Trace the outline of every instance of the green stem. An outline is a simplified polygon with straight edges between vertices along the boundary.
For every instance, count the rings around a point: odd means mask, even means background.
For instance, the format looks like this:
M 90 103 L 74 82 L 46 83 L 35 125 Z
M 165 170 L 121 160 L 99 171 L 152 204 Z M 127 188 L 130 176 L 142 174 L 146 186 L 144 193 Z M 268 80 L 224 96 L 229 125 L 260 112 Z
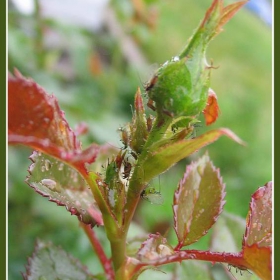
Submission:
M 197 31 L 193 36 L 190 41 L 185 47 L 183 51 L 179 54 L 179 59 L 183 59 L 183 58 L 188 56 L 191 52 L 193 49 L 197 47 L 197 45 L 201 44 L 201 40 L 198 38 L 201 36 L 201 32 L 198 32 L 198 29 Z
M 114 265 L 115 272 L 120 271 L 121 268 L 125 262 L 126 258 L 126 234 L 123 233 L 121 237 L 119 238 L 114 238 L 114 240 L 110 240 L 112 256 L 112 260 Z
M 164 137 L 164 134 L 172 121 L 172 118 L 166 115 L 162 114 L 158 114 L 152 129 L 146 142 L 143 148 L 143 150 L 138 159 L 137 165 L 136 165 L 132 176 L 130 180 L 129 187 L 127 194 L 127 202 L 125 206 L 125 212 L 124 231 L 127 232 L 132 219 L 140 199 L 141 192 L 144 190 L 147 185 L 147 178 L 145 178 L 144 167 L 145 162 L 147 161 L 149 156 L 150 150 L 149 148 L 156 142 L 160 140 Z
M 125 231 L 123 228 L 117 221 L 112 212 L 110 208 L 104 199 L 102 194 L 98 186 L 97 180 L 99 180 L 98 175 L 92 172 L 86 177 L 86 179 L 91 189 L 95 199 L 102 213 L 103 221 L 105 230 L 109 241 L 111 246 L 112 260 L 114 268 L 116 275 L 116 279 L 124 279 L 125 270 L 126 254 L 126 246 L 127 228 Z
M 139 155 L 137 166 L 136 166 L 132 176 L 127 194 L 127 201 L 124 212 L 125 214 L 124 223 L 122 226 L 118 224 L 110 214 L 110 210 L 106 207 L 106 203 L 103 199 L 96 182 L 96 177 L 92 173 L 89 184 L 103 215 L 103 220 L 107 235 L 111 245 L 112 259 L 114 267 L 116 280 L 120 279 L 124 280 L 127 278 L 125 266 L 127 258 L 126 253 L 126 240 L 128 229 L 140 199 L 140 195 L 142 191 L 146 186 L 146 181 L 144 177 L 142 164 L 144 164 L 147 159 L 149 152 L 149 146 L 163 138 L 166 131 L 173 119 L 168 116 L 158 114 L 157 118 L 147 141 L 140 156 Z
M 35 29 L 35 37 L 34 44 L 35 42 L 35 47 L 37 62 L 37 67 L 39 68 L 43 68 L 45 64 L 45 54 L 43 40 L 43 36 L 44 24 L 41 16 L 40 5 L 39 0 L 35 0 L 35 14 L 34 14 L 36 22 Z

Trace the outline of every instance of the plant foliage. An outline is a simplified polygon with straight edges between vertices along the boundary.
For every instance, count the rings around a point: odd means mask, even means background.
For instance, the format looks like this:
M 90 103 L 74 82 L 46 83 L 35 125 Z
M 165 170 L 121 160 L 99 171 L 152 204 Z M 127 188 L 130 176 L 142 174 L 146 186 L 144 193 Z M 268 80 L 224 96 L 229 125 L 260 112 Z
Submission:
M 207 153 L 199 159 L 187 166 L 184 174 L 178 185 L 173 197 L 174 228 L 177 238 L 177 245 L 172 244 L 166 237 L 158 233 L 149 234 L 135 254 L 127 254 L 127 234 L 139 201 L 143 198 L 155 204 L 162 204 L 163 200 L 160 192 L 150 187 L 150 181 L 180 161 L 224 135 L 240 144 L 245 144 L 233 132 L 225 128 L 212 130 L 195 138 L 193 134 L 200 113 L 204 114 L 206 125 L 212 124 L 219 117 L 219 108 L 216 95 L 210 87 L 210 75 L 213 65 L 206 62 L 206 50 L 209 43 L 221 30 L 223 25 L 247 2 L 243 1 L 223 7 L 223 0 L 214 0 L 197 29 L 182 52 L 161 65 L 146 84 L 145 94 L 148 98 L 147 106 L 155 112 L 149 115 L 145 109 L 143 95 L 139 87 L 136 91 L 132 121 L 120 129 L 122 149 L 110 153 L 110 147 L 98 145 L 94 143 L 85 149 L 68 123 L 54 96 L 49 94 L 34 81 L 21 75 L 18 70 L 14 70 L 14 75 L 10 74 L 8 84 L 9 90 L 8 109 L 9 143 L 26 145 L 36 150 L 30 155 L 31 162 L 27 182 L 35 191 L 62 206 L 73 215 L 77 215 L 95 250 L 104 268 L 104 275 L 91 275 L 80 264 L 62 250 L 39 241 L 27 268 L 25 279 L 45 279 L 49 277 L 53 279 L 137 279 L 143 271 L 178 262 L 183 263 L 180 269 L 174 269 L 173 274 L 185 275 L 199 279 L 203 274 L 204 279 L 211 279 L 211 269 L 203 264 L 198 264 L 199 269 L 189 264 L 188 260 L 197 260 L 226 263 L 241 270 L 250 270 L 263 279 L 271 279 L 272 271 L 271 257 L 272 223 L 272 182 L 260 188 L 252 195 L 241 251 L 233 252 L 202 251 L 182 248 L 196 242 L 214 226 L 212 248 L 215 248 L 217 229 L 214 225 L 221 214 L 225 203 L 225 184 L 222 179 L 219 169 L 215 167 Z M 111 249 L 111 258 L 106 256 L 100 243 L 94 233 L 94 226 L 104 226 Z M 101 154 L 110 154 L 103 164 L 103 172 L 98 171 L 93 164 Z

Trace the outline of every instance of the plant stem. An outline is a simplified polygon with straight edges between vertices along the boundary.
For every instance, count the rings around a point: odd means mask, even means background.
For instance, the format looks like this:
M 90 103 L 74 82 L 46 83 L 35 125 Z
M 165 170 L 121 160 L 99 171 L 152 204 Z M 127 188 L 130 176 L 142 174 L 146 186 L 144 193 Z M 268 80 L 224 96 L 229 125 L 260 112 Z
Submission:
M 144 263 L 143 261 L 142 263 L 135 266 L 134 273 L 136 273 L 142 267 L 150 265 L 153 266 L 159 266 L 176 262 L 181 262 L 184 260 L 199 260 L 212 262 L 213 265 L 217 262 L 223 263 L 227 263 L 234 266 L 239 267 L 243 269 L 247 269 L 244 266 L 244 261 L 242 257 L 242 252 L 238 253 L 215 252 L 195 250 L 186 250 L 184 251 L 180 251 L 172 255 L 167 256 L 156 260 L 155 261 L 151 261 Z
M 39 0 L 35 0 L 35 14 L 34 14 L 36 22 L 35 31 L 35 37 L 34 44 L 35 42 L 35 47 L 37 62 L 37 67 L 41 69 L 42 68 L 45 66 L 45 53 L 43 43 L 43 36 L 44 24 L 42 18 L 40 9 L 40 5 Z
M 110 240 L 112 256 L 112 260 L 114 265 L 114 269 L 116 274 L 115 277 L 116 280 L 124 280 L 126 279 L 125 274 L 126 251 L 126 233 L 124 233 L 122 237 L 122 238 L 119 239 L 117 238 L 113 240 Z
M 85 225 L 85 224 L 80 222 L 80 226 L 82 227 L 89 239 L 91 243 L 94 250 L 95 250 L 96 254 L 98 257 L 106 275 L 108 280 L 113 280 L 114 278 L 114 272 L 112 267 L 111 262 L 107 257 L 97 237 L 94 232 L 89 225 Z
M 125 223 L 124 221 L 125 232 L 127 232 L 132 219 L 140 199 L 140 195 L 143 190 L 147 185 L 147 177 L 145 179 L 144 164 L 147 159 L 150 152 L 150 147 L 155 143 L 164 137 L 164 134 L 172 121 L 172 118 L 166 115 L 162 114 L 158 114 L 150 134 L 143 148 L 143 150 L 138 159 L 137 165 L 136 165 L 132 176 L 130 180 L 129 187 L 127 194 L 127 203 L 125 207 Z

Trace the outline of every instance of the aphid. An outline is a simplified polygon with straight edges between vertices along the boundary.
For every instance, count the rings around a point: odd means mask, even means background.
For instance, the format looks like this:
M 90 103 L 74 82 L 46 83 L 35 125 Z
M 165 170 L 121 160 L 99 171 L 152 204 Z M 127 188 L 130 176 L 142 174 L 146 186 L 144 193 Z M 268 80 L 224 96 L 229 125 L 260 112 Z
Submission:
M 147 119 L 147 128 L 148 132 L 150 132 L 152 128 L 153 124 L 153 119 L 150 115 Z
M 146 92 L 152 89 L 156 83 L 158 79 L 158 76 L 156 75 L 154 75 L 151 79 L 145 86 L 145 90 Z
M 141 194 L 141 198 L 148 201 L 152 204 L 160 205 L 163 204 L 164 200 L 160 192 L 161 191 L 156 191 L 155 188 L 151 187 L 144 189 Z
M 115 161 L 112 160 L 110 164 L 109 160 L 108 158 L 108 163 L 106 168 L 102 165 L 102 167 L 106 169 L 105 177 L 105 178 L 104 182 L 108 185 L 109 185 L 111 181 L 115 176 L 117 172 L 117 167 Z
M 194 128 L 191 134 L 191 138 L 193 139 L 196 138 L 196 133 L 198 129 L 196 129 L 202 126 L 202 125 L 197 123 L 193 125 L 193 129 Z
M 213 65 L 214 63 L 212 58 L 210 61 L 210 65 L 206 66 L 206 69 L 217 69 L 221 66 L 215 66 Z
M 136 161 L 138 158 L 138 156 L 136 152 L 132 151 L 130 151 L 130 153 L 133 157 Z
M 228 264 L 228 271 L 233 275 L 231 271 L 231 267 L 234 267 L 236 270 L 236 274 L 238 271 L 238 269 L 241 276 L 242 276 L 243 271 L 247 271 L 248 273 L 252 274 L 246 267 L 231 265 L 233 264 Z
M 151 99 L 149 99 L 147 105 L 148 107 L 154 111 L 156 111 L 156 107 L 154 105 L 154 101 Z
M 122 177 L 123 179 L 127 179 L 129 178 L 132 167 L 132 164 L 126 160 L 124 160 L 123 163 L 124 169 L 122 173 L 123 176 Z
M 164 113 L 168 116 L 173 118 L 174 117 L 174 113 L 171 112 L 165 109 L 162 109 L 163 113 Z
M 127 130 L 124 128 L 122 127 L 118 129 L 121 133 L 121 142 L 123 143 L 124 147 L 122 148 L 123 150 L 127 148 L 129 143 L 129 138 Z

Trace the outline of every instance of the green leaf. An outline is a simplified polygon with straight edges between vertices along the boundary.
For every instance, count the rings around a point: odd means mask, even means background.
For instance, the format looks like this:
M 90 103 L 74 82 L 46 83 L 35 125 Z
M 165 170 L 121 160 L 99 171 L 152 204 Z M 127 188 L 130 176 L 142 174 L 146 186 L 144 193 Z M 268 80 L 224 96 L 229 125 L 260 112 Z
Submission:
M 41 241 L 37 241 L 36 247 L 32 257 L 28 259 L 28 264 L 26 269 L 26 273 L 23 275 L 25 280 L 43 280 L 52 279 L 75 280 L 88 280 L 101 279 L 98 277 L 96 277 L 90 274 L 86 268 L 79 261 L 75 259 L 60 248 L 55 246 L 50 243 L 45 243 Z
M 137 92 L 136 90 L 134 105 L 135 108 L 132 120 L 133 121 L 129 124 L 130 130 L 129 145 L 137 154 L 141 152 L 146 141 L 148 136 L 147 123 L 143 102 L 143 100 L 141 94 L 140 88 L 138 87 Z M 121 139 L 124 141 L 125 143 L 125 139 Z
M 245 219 L 235 215 L 223 211 L 219 218 L 213 227 L 212 232 L 210 244 L 210 250 L 216 252 L 221 252 L 223 251 L 236 253 L 240 252 L 242 248 L 241 239 L 245 229 L 246 225 Z
M 238 216 L 223 211 L 218 220 L 212 228 L 212 232 L 210 244 L 210 250 L 216 252 L 222 252 L 224 251 L 229 252 L 236 253 L 240 252 L 242 247 L 241 240 L 244 230 L 246 226 L 246 220 Z M 244 270 L 240 270 L 238 267 L 234 267 L 225 263 L 224 265 L 218 266 L 212 270 L 216 273 L 223 273 L 223 279 L 232 279 L 232 274 L 236 279 L 245 280 L 258 280 L 259 278 L 254 274 L 248 271 Z
M 175 273 L 176 277 L 176 279 L 184 279 L 203 280 L 214 280 L 214 279 L 211 274 L 208 264 L 206 262 L 187 260 L 189 261 L 184 261 L 179 265 L 178 265 Z
M 27 183 L 38 193 L 61 206 L 65 206 L 67 210 L 73 215 L 77 215 L 80 221 L 86 224 L 91 224 L 91 226 L 103 224 L 101 213 L 87 184 L 80 174 L 74 169 L 62 162 L 56 159 L 38 152 L 33 152 L 30 158 L 33 162 L 29 168 L 30 176 L 27 177 Z
M 186 172 L 183 178 L 180 182 L 177 190 L 174 196 L 174 202 L 173 207 L 175 228 L 179 243 L 179 247 L 185 246 L 195 242 L 204 235 L 205 235 L 215 222 L 220 214 L 224 205 L 225 187 L 219 174 L 219 170 L 214 167 L 208 155 L 206 154 L 195 163 L 193 163 L 187 167 Z
M 150 153 L 143 165 L 142 170 L 143 170 L 144 182 L 149 182 L 153 178 L 167 170 L 171 167 L 176 163 L 185 158 L 189 156 L 203 147 L 215 141 L 220 137 L 224 135 L 230 138 L 240 144 L 243 144 L 242 140 L 237 137 L 233 132 L 225 128 L 213 130 L 193 139 L 188 139 L 179 141 L 175 143 L 165 145 L 164 147 L 161 147 L 155 151 Z

